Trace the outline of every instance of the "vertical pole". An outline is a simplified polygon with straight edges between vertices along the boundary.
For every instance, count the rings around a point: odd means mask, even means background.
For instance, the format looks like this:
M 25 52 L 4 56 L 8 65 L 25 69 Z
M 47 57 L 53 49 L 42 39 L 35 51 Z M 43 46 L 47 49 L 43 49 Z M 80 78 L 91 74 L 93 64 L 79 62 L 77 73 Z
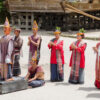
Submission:
M 21 16 L 19 12 L 18 14 L 18 27 L 22 28 L 21 27 Z
M 31 29 L 33 27 L 34 15 L 34 13 L 31 13 Z
M 14 26 L 14 19 L 13 14 L 11 14 L 11 18 L 12 26 Z
M 26 30 L 28 30 L 28 13 L 26 13 Z

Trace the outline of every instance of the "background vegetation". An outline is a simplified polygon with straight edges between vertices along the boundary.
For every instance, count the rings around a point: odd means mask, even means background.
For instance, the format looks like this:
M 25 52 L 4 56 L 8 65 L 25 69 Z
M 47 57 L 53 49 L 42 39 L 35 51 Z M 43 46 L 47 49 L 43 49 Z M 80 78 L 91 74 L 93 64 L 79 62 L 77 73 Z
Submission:
M 4 1 L 7 1 L 5 0 L 0 0 L 0 24 L 3 24 L 5 21 L 6 15 L 10 20 L 10 15 L 8 11 L 7 10 L 6 5 L 5 7 Z

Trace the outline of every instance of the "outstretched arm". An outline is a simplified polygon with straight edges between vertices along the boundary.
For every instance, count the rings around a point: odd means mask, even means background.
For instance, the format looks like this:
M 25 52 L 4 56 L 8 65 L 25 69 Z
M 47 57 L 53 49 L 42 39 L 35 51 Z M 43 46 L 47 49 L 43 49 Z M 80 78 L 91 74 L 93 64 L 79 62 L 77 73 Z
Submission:
M 43 72 L 37 72 L 39 73 L 35 73 L 37 74 L 27 82 L 30 82 L 37 79 L 39 76 L 43 74 Z
M 27 81 L 30 75 L 29 71 L 25 77 L 25 78 Z

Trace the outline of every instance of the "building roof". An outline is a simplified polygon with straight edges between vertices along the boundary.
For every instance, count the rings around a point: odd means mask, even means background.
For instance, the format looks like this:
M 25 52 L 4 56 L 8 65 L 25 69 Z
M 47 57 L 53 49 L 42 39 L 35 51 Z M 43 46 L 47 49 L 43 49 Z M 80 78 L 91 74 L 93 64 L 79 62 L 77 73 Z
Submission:
M 7 4 L 10 12 L 55 12 L 53 13 L 57 12 L 61 12 L 64 13 L 64 9 L 66 8 L 65 4 L 66 6 L 66 3 L 68 3 L 73 6 L 81 10 L 86 11 L 100 10 L 100 3 L 96 3 L 92 4 L 94 3 L 80 2 L 75 2 L 77 3 L 73 2 L 67 2 L 67 0 L 7 0 Z M 69 11 L 68 12 L 69 14 Z

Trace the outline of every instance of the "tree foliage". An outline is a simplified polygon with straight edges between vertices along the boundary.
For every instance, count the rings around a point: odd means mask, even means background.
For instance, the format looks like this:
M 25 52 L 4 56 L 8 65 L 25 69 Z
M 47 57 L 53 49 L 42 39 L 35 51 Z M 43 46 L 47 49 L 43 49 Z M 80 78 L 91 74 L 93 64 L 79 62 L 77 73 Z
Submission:
M 3 24 L 5 20 L 6 17 L 10 18 L 10 15 L 8 11 L 7 10 L 6 6 L 4 5 L 4 1 L 6 0 L 0 0 L 0 24 Z

